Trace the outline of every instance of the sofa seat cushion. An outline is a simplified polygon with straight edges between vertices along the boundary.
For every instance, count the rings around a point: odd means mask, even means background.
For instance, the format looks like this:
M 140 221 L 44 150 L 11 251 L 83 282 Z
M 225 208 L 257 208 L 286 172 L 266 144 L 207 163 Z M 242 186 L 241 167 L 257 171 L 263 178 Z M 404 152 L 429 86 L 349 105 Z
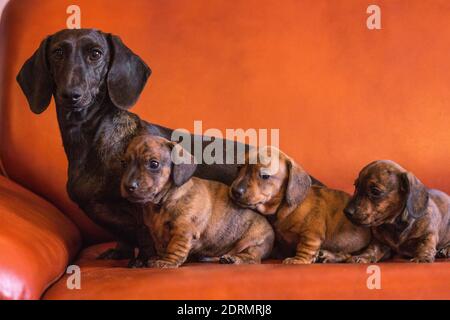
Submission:
M 211 263 L 191 263 L 176 269 L 130 269 L 126 267 L 128 261 L 103 261 L 94 259 L 97 255 L 115 244 L 108 243 L 89 247 L 83 251 L 75 263 L 81 267 L 81 289 L 67 289 L 67 275 L 51 287 L 45 295 L 43 299 L 320 299 L 392 299 L 396 298 L 431 299 L 450 299 L 450 261 L 439 261 L 433 264 L 419 264 L 400 262 L 390 262 L 378 264 L 381 269 L 381 289 L 367 289 L 367 280 L 370 275 L 367 272 L 367 265 L 349 264 L 321 264 L 294 266 L 283 265 L 278 261 L 268 261 L 261 265 L 223 265 Z
M 46 288 L 61 276 L 70 260 L 74 258 L 81 246 L 81 239 L 79 231 L 72 222 L 50 203 L 4 177 L 0 176 L 0 299 L 39 299 Z

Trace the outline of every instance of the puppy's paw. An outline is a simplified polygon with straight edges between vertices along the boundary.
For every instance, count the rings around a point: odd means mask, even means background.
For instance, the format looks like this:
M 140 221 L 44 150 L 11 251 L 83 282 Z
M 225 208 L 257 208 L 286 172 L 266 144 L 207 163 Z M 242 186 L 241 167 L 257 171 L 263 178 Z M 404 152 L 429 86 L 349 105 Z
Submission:
M 219 258 L 219 263 L 224 264 L 242 264 L 243 262 L 241 258 L 237 256 L 233 255 L 224 255 Z
M 349 263 L 357 263 L 364 264 L 375 263 L 374 259 L 371 259 L 371 258 L 367 256 L 362 256 L 362 255 L 360 256 L 354 256 L 350 257 L 347 261 Z
M 418 263 L 430 263 L 434 262 L 434 257 L 426 256 L 422 256 L 424 257 L 415 257 L 410 260 L 411 262 Z
M 348 256 L 340 253 L 335 253 L 325 250 L 320 250 L 317 255 L 315 262 L 322 263 L 337 263 L 345 261 L 347 257 L 345 256 Z
M 159 268 L 163 269 L 168 268 L 178 268 L 179 265 L 176 263 L 171 262 L 164 260 L 153 260 L 149 261 L 149 266 L 153 268 Z
M 131 254 L 122 250 L 119 250 L 115 248 L 110 248 L 112 249 L 109 249 L 97 256 L 96 259 L 101 260 L 119 260 L 132 258 Z
M 302 258 L 290 257 L 292 258 L 287 258 L 283 260 L 283 264 L 311 264 L 312 262 L 313 261 L 306 259 Z

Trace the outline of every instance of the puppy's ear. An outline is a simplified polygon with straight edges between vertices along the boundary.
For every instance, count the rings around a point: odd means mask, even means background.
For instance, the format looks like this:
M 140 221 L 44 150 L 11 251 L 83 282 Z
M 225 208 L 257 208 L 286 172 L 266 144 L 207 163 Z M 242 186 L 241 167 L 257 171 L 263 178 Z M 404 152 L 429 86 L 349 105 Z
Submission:
M 34 113 L 39 114 L 46 110 L 50 102 L 54 89 L 54 83 L 47 62 L 47 47 L 50 40 L 50 36 L 41 42 L 40 46 L 34 53 L 25 63 L 22 67 L 17 76 L 16 79 L 25 95 L 28 101 L 30 108 Z
M 311 186 L 311 179 L 304 169 L 297 164 L 291 159 L 287 157 L 287 165 L 289 172 L 288 182 L 286 192 L 286 201 L 288 205 L 296 207 L 303 202 L 306 197 L 308 191 Z
M 401 174 L 401 187 L 407 196 L 406 202 L 406 206 L 408 214 L 414 218 L 420 218 L 426 214 L 426 210 L 428 206 L 429 196 L 428 191 L 424 184 L 416 177 L 410 172 L 406 172 Z
M 108 91 L 111 101 L 118 107 L 122 109 L 128 109 L 136 103 L 151 73 L 150 69 L 142 59 L 125 46 L 119 37 L 110 34 L 107 36 L 111 50 L 111 55 L 110 68 L 107 77 L 107 83 Z
M 194 157 L 179 144 L 178 143 L 170 142 L 171 147 L 172 145 L 171 159 L 173 164 L 172 171 L 172 177 L 173 181 L 176 186 L 180 186 L 187 182 L 191 178 L 195 172 L 197 166 L 194 162 Z

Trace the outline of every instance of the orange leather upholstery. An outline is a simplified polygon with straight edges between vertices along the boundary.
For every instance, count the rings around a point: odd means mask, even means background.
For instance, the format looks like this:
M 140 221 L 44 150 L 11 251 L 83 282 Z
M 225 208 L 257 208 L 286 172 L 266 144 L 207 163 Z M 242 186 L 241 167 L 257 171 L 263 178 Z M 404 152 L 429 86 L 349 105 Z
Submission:
M 428 186 L 450 192 L 450 136 L 448 131 L 450 120 L 450 60 L 447 55 L 450 50 L 450 1 L 401 1 L 376 0 L 382 11 L 382 30 L 367 30 L 366 25 L 368 1 L 295 0 L 275 1 L 247 0 L 134 1 L 112 0 L 79 0 L 82 27 L 99 29 L 119 35 L 128 46 L 148 63 L 154 73 L 133 111 L 148 121 L 169 127 L 193 130 L 193 120 L 203 120 L 203 128 L 269 128 L 280 129 L 281 148 L 291 155 L 311 173 L 329 186 L 350 191 L 355 177 L 362 166 L 375 159 L 393 159 L 412 171 Z M 343 265 L 284 266 L 280 265 L 244 266 L 192 265 L 175 270 L 131 270 L 123 268 L 124 262 L 93 261 L 93 257 L 103 248 L 97 246 L 86 249 L 78 262 L 82 268 L 82 290 L 67 290 L 64 277 L 49 289 L 44 298 L 394 298 L 449 298 L 449 262 L 424 265 L 397 263 L 382 264 L 383 290 L 367 290 L 365 266 Z M 66 26 L 66 10 L 73 0 L 11 0 L 3 13 L 0 30 L 0 158 L 10 179 L 48 200 L 71 219 L 81 232 L 85 245 L 112 239 L 107 232 L 95 225 L 68 199 L 66 191 L 67 164 L 56 119 L 53 101 L 47 111 L 38 116 L 31 112 L 15 78 L 24 61 L 34 52 L 43 38 Z M 80 244 L 77 230 L 59 211 L 45 201 L 5 179 L 0 179 L 0 215 L 5 218 L 0 226 L 0 298 L 38 298 L 45 288 L 63 272 L 65 266 Z
M 367 288 L 367 265 L 347 264 L 292 266 L 272 262 L 267 262 L 262 265 L 242 265 L 238 266 L 194 263 L 183 266 L 178 269 L 126 269 L 126 261 L 103 261 L 95 260 L 95 256 L 113 244 L 104 244 L 91 247 L 83 251 L 75 263 L 81 267 L 81 290 L 71 290 L 66 287 L 67 274 L 46 292 L 44 299 L 379 299 L 450 299 L 450 272 L 449 263 L 437 262 L 431 265 L 419 264 L 409 264 L 402 262 L 392 262 L 380 264 L 381 280 L 381 290 Z
M 51 204 L 39 197 L 5 178 L 0 175 L 0 299 L 38 299 L 47 287 L 57 280 L 65 270 L 68 263 L 80 249 L 81 243 L 80 233 L 74 224 Z

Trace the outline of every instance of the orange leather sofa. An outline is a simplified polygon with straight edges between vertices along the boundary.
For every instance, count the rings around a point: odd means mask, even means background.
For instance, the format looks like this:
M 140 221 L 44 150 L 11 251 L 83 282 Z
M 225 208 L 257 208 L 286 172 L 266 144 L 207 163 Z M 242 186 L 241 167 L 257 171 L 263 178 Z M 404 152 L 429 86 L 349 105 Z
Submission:
M 81 25 L 85 28 L 98 28 L 118 35 L 152 67 L 153 75 L 133 111 L 149 121 L 169 127 L 193 129 L 193 120 L 203 120 L 203 128 L 279 128 L 281 148 L 291 155 L 311 173 L 329 186 L 352 192 L 354 179 L 362 166 L 375 159 L 393 159 L 412 171 L 428 186 L 450 192 L 450 60 L 448 56 L 450 49 L 450 2 L 443 0 L 376 1 L 382 11 L 382 30 L 368 30 L 366 26 L 368 1 L 350 1 L 296 0 L 275 1 L 247 0 L 133 1 L 111 0 L 11 0 L 2 16 L 0 30 L 0 154 L 3 176 L 0 181 L 0 299 L 108 299 L 167 299 L 227 298 L 248 299 L 333 299 L 450 298 L 450 262 L 441 261 L 428 265 L 406 263 L 402 261 L 381 263 L 381 289 L 369 290 L 366 283 L 369 275 L 365 265 L 336 264 L 332 265 L 285 266 L 273 261 L 251 266 L 235 266 L 211 264 L 190 264 L 176 270 L 126 269 L 126 261 L 97 261 L 94 256 L 112 244 L 111 235 L 94 224 L 68 199 L 65 189 L 67 164 L 56 119 L 54 105 L 38 116 L 29 111 L 25 97 L 14 79 L 23 63 L 34 51 L 45 36 L 66 27 L 68 5 L 77 4 L 81 9 Z M 70 263 L 81 266 L 81 289 L 68 290 L 66 268 Z

